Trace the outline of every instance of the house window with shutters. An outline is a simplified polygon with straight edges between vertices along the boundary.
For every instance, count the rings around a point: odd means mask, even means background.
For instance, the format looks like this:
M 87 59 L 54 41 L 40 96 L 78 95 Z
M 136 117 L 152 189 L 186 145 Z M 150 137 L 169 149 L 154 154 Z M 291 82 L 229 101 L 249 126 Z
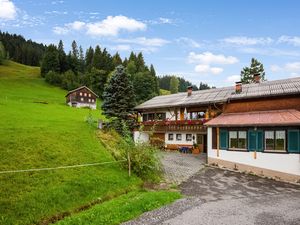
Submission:
M 247 136 L 247 132 L 245 131 L 230 131 L 229 134 L 229 148 L 232 150 L 237 150 L 241 149 L 246 150 Z
M 275 131 L 265 131 L 265 151 L 285 151 L 286 139 L 286 134 L 285 130 L 277 130 Z

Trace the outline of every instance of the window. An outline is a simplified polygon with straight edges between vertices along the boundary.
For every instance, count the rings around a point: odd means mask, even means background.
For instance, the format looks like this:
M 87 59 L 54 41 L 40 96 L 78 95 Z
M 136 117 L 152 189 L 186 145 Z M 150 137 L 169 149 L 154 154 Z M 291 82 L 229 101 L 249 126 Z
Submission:
M 177 141 L 181 141 L 182 139 L 182 134 L 176 134 L 176 139 Z
M 171 133 L 169 134 L 168 135 L 168 140 L 173 141 L 174 137 L 175 136 Z
M 192 134 L 186 134 L 186 141 L 192 141 Z
M 85 98 L 87 95 L 87 93 L 84 93 Z
M 82 103 L 84 100 L 84 98 L 81 98 Z
M 247 135 L 246 131 L 230 131 L 229 134 L 229 148 L 236 149 L 246 149 L 246 144 L 247 138 L 246 140 Z
M 91 99 L 88 99 L 88 102 L 91 102 Z
M 95 102 L 94 98 L 93 100 L 92 98 L 92 102 Z
M 82 92 L 80 92 L 80 96 L 82 96 Z
M 89 92 L 88 96 L 91 97 L 91 94 Z
M 285 151 L 285 146 L 286 134 L 284 130 L 279 130 L 275 131 L 265 131 L 265 150 L 274 151 Z

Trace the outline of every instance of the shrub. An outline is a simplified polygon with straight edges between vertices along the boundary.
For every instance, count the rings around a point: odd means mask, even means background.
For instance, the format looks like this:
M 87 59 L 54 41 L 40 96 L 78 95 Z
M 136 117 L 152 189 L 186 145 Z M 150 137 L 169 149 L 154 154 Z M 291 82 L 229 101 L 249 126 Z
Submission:
M 60 86 L 60 85 L 62 81 L 61 75 L 58 73 L 53 71 L 49 71 L 45 76 L 45 78 L 46 82 L 47 82 L 53 85 Z

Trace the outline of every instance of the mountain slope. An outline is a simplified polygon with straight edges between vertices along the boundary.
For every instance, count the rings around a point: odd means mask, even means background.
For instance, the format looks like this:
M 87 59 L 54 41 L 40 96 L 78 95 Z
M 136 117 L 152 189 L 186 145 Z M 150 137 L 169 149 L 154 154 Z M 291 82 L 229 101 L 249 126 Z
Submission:
M 95 128 L 84 121 L 90 113 L 89 109 L 76 109 L 64 105 L 66 92 L 58 88 L 48 85 L 39 76 L 39 68 L 26 66 L 6 60 L 5 65 L 0 65 L 0 89 L 3 93 L 0 97 L 0 171 L 36 168 L 53 167 L 98 162 L 115 161 L 112 157 L 99 142 L 95 134 Z M 100 197 L 103 198 L 120 194 L 133 189 L 137 189 L 142 182 L 134 176 L 129 179 L 126 172 L 117 163 L 90 167 L 37 172 L 0 174 L 0 224 L 33 224 L 51 216 L 66 211 L 75 209 Z M 100 110 L 93 110 L 91 115 L 96 119 L 101 117 Z

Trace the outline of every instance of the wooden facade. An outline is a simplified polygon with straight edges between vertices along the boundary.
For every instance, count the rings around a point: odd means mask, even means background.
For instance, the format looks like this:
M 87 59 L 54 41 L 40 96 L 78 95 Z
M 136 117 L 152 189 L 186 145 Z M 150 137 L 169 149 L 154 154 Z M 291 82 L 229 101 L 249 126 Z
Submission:
M 85 107 L 96 108 L 97 95 L 91 90 L 85 86 L 81 87 L 80 87 L 69 92 L 68 93 L 66 96 L 66 103 L 71 106 L 76 107 Z

